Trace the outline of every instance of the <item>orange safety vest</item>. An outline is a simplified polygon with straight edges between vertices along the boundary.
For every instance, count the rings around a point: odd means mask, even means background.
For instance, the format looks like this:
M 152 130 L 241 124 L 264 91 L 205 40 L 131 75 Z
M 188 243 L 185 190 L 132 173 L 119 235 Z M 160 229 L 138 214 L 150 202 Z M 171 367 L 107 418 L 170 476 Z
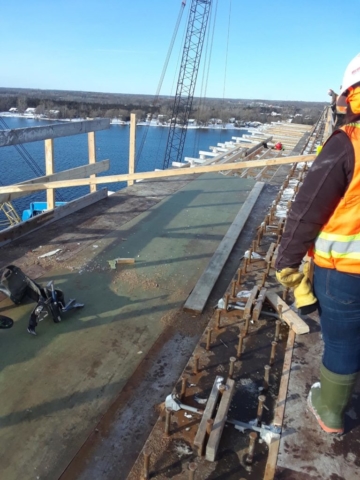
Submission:
M 340 201 L 330 218 L 323 227 L 315 241 L 313 253 L 315 264 L 321 267 L 335 269 L 339 271 L 350 273 L 360 274 L 360 123 L 353 123 L 340 127 L 347 135 L 353 145 L 355 154 L 355 161 L 353 177 L 343 197 Z

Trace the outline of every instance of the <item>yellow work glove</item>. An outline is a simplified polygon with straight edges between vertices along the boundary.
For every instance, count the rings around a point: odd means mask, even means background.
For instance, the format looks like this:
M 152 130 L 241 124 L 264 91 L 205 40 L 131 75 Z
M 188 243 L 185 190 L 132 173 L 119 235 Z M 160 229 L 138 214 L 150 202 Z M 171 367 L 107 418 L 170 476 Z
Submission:
M 300 273 L 298 268 L 285 267 L 284 269 L 276 271 L 276 277 L 280 284 L 287 288 L 293 288 L 300 284 L 304 276 L 304 275 L 301 271 Z
M 303 310 L 305 306 L 306 307 L 317 304 L 317 299 L 313 293 L 312 284 L 309 277 L 310 267 L 309 262 L 305 262 L 303 266 L 303 277 L 301 281 L 294 289 L 295 305 L 299 310 Z M 301 313 L 309 313 L 317 308 L 312 308 L 310 309 L 306 309 Z

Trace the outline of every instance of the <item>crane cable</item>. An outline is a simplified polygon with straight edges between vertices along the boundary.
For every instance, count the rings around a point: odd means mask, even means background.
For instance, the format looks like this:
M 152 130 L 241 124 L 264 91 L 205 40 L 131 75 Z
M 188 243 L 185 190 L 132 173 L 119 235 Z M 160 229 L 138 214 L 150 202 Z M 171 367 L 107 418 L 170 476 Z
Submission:
M 154 104 L 157 103 L 162 85 L 168 65 L 173 48 L 177 35 L 179 27 L 182 17 L 184 9 L 186 4 L 186 0 L 182 0 L 181 6 L 173 33 L 169 48 L 167 54 L 158 85 L 155 96 Z M 135 166 L 137 166 L 141 156 L 146 139 L 149 127 L 149 124 L 142 137 L 141 143 L 137 154 L 136 159 Z M 152 118 L 152 113 L 150 117 L 150 123 Z
M 232 0 L 230 0 L 229 9 L 228 29 L 227 36 L 226 52 L 225 61 L 224 83 L 223 88 L 223 99 L 221 113 L 221 117 L 224 108 L 225 98 L 226 85 L 227 77 L 228 57 L 229 43 L 230 34 L 231 14 L 232 4 Z

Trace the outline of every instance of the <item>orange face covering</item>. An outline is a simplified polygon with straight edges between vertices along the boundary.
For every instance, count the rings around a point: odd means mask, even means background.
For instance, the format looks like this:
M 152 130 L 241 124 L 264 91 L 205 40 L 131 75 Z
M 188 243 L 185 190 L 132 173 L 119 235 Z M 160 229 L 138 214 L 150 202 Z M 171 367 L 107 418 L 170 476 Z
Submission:
M 350 104 L 351 110 L 354 114 L 360 114 L 360 87 L 353 88 L 351 87 L 350 86 L 349 91 L 350 91 L 346 99 L 346 103 Z

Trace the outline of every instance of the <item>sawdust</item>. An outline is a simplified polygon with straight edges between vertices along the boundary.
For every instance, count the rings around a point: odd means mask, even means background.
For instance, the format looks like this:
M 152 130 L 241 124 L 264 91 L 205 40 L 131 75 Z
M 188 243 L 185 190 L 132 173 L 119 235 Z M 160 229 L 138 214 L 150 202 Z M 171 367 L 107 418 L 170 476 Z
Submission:
M 135 269 L 131 268 L 123 268 L 117 266 L 114 282 L 121 282 L 126 284 L 130 291 L 132 291 L 139 288 L 143 290 L 152 290 L 160 287 L 159 281 L 156 276 L 155 278 L 150 278 L 144 275 L 139 274 Z

